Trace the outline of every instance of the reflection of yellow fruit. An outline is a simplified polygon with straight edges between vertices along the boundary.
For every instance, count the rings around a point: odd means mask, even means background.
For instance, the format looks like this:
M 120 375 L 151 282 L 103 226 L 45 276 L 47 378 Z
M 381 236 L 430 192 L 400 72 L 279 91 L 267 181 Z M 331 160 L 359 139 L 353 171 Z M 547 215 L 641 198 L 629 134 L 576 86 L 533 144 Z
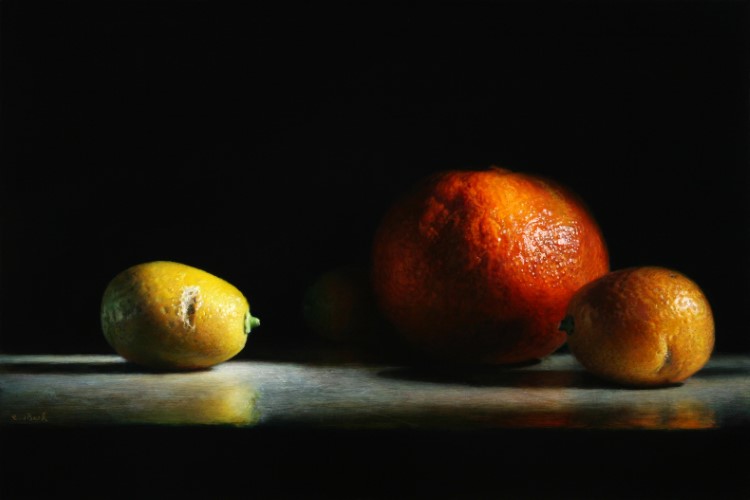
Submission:
M 193 425 L 226 425 L 247 426 L 256 424 L 260 418 L 258 407 L 259 394 L 256 388 L 248 383 L 247 378 L 239 376 L 228 370 L 224 372 L 214 370 L 205 372 L 165 374 L 149 374 L 132 376 L 136 380 L 142 378 L 143 382 L 157 388 L 149 391 L 144 399 L 134 396 L 138 389 L 130 384 L 118 392 L 123 396 L 122 404 L 116 405 L 116 410 L 110 410 L 109 415 L 116 423 L 127 423 Z M 158 384 L 154 384 L 150 377 L 166 377 L 160 379 Z M 226 363 L 227 367 L 233 363 Z
M 656 386 L 682 382 L 702 368 L 709 360 L 714 344 L 714 323 L 711 308 L 701 289 L 690 279 L 675 271 L 658 267 L 637 267 L 612 272 L 582 287 L 572 298 L 561 328 L 568 332 L 568 344 L 572 353 L 584 367 L 592 373 L 610 381 L 633 386 Z
M 249 331 L 260 324 L 251 314 L 247 300 L 239 290 L 227 282 L 200 269 L 174 262 L 157 261 L 137 265 L 123 271 L 110 282 L 104 292 L 101 307 L 101 323 L 105 337 L 118 354 L 131 362 L 158 369 L 176 369 L 183 370 L 207 368 L 232 358 L 244 348 Z

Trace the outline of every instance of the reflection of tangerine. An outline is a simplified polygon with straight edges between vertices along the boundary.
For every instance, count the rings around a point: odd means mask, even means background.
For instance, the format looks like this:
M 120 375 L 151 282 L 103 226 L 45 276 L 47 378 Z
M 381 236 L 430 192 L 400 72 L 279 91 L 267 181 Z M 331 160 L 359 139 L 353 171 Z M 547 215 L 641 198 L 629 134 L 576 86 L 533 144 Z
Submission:
M 623 410 L 617 418 L 617 422 L 623 427 L 632 428 L 659 429 L 706 429 L 715 427 L 715 416 L 710 408 L 691 401 L 686 401 L 666 410 L 659 410 L 654 406 L 649 406 L 645 408 L 638 408 L 639 412 L 635 410 Z
M 442 360 L 471 363 L 516 363 L 546 356 L 561 346 L 566 339 L 557 327 L 571 296 L 582 285 L 608 271 L 608 253 L 598 225 L 579 199 L 573 193 L 550 181 L 536 176 L 494 168 L 476 171 L 447 171 L 430 176 L 391 207 L 376 232 L 373 251 L 373 286 L 379 305 L 386 316 L 408 341 L 421 351 Z
M 665 385 L 684 381 L 703 367 L 709 360 L 714 344 L 714 324 L 712 312 L 706 297 L 696 283 L 680 273 L 660 267 L 636 267 L 612 272 L 586 285 L 572 298 L 562 327 L 569 333 L 568 344 L 572 353 L 586 369 L 602 378 L 626 385 L 645 386 Z

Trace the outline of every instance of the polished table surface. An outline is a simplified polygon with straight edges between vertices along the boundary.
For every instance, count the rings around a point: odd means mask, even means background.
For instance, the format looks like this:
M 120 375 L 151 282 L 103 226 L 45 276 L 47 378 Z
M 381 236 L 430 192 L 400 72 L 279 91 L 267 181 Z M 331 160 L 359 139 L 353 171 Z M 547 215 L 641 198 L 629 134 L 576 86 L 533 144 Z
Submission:
M 176 492 L 174 478 L 178 476 L 182 498 L 248 498 L 247 491 L 264 492 L 256 498 L 709 498 L 750 498 L 744 457 L 750 449 L 750 356 L 715 354 L 706 367 L 682 384 L 658 389 L 628 389 L 604 383 L 584 371 L 569 354 L 555 354 L 535 364 L 502 368 L 440 369 L 369 359 L 345 350 L 323 350 L 300 353 L 261 353 L 251 358 L 231 360 L 208 370 L 184 373 L 151 373 L 112 355 L 0 355 L 0 497 L 31 498 L 68 492 L 83 495 L 82 487 L 97 478 L 112 480 L 123 464 L 138 474 L 108 493 L 107 498 L 146 498 L 144 491 L 168 495 Z M 230 483 L 207 482 L 207 478 L 232 475 Z
M 555 354 L 538 363 L 518 367 L 441 370 L 358 361 L 355 357 L 329 353 L 304 360 L 233 360 L 204 371 L 181 373 L 157 373 L 145 371 L 113 355 L 0 355 L 0 425 L 48 425 L 71 426 L 148 424 L 159 425 L 294 426 L 302 428 L 330 427 L 359 429 L 384 428 L 478 429 L 537 428 L 638 429 L 708 429 L 750 424 L 750 356 L 715 355 L 704 369 L 680 385 L 656 389 L 627 389 L 603 383 L 585 372 L 570 354 Z

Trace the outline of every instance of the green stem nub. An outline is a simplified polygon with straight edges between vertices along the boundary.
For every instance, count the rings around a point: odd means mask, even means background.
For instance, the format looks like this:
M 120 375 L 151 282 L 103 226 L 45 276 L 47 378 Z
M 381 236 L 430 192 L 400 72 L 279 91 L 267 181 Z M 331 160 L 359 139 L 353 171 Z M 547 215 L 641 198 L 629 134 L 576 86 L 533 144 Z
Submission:
M 252 329 L 256 328 L 260 326 L 260 319 L 251 315 L 250 311 L 245 313 L 244 322 L 244 331 L 246 335 L 250 333 Z
M 559 326 L 559 330 L 565 332 L 569 335 L 572 335 L 574 331 L 574 319 L 572 315 L 567 315 L 561 322 Z

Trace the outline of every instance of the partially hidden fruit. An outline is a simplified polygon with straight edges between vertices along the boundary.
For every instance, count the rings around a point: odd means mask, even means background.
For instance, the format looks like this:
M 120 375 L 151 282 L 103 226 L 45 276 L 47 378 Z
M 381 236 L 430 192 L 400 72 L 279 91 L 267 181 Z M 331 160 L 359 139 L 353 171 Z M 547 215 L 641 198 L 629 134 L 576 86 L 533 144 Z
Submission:
M 309 286 L 304 293 L 302 308 L 305 324 L 316 336 L 330 341 L 346 343 L 360 343 L 375 339 L 381 323 L 372 292 L 369 273 L 365 267 L 352 264 L 343 264 L 321 273 Z
M 714 322 L 711 307 L 705 295 L 696 283 L 677 271 L 661 267 L 641 266 L 614 271 L 586 285 L 572 298 L 561 326 L 567 332 L 570 351 L 589 372 L 609 381 L 630 386 L 661 386 L 682 382 L 697 372 L 709 361 L 714 345 Z
M 101 324 L 105 338 L 118 354 L 131 362 L 155 369 L 184 370 L 207 368 L 232 358 L 243 349 L 251 329 L 259 326 L 259 320 L 251 315 L 248 301 L 238 289 L 226 281 L 200 269 L 179 263 L 166 261 L 154 261 L 133 266 L 121 272 L 111 280 L 104 292 L 101 305 Z
M 383 218 L 374 236 L 372 270 L 374 293 L 384 315 L 415 350 L 435 360 L 459 363 L 511 364 L 532 361 L 547 356 L 564 344 L 566 335 L 558 330 L 559 322 L 573 293 L 584 284 L 609 271 L 608 253 L 603 236 L 593 216 L 575 194 L 550 180 L 534 175 L 493 167 L 488 169 L 443 171 L 429 176 L 393 204 Z

